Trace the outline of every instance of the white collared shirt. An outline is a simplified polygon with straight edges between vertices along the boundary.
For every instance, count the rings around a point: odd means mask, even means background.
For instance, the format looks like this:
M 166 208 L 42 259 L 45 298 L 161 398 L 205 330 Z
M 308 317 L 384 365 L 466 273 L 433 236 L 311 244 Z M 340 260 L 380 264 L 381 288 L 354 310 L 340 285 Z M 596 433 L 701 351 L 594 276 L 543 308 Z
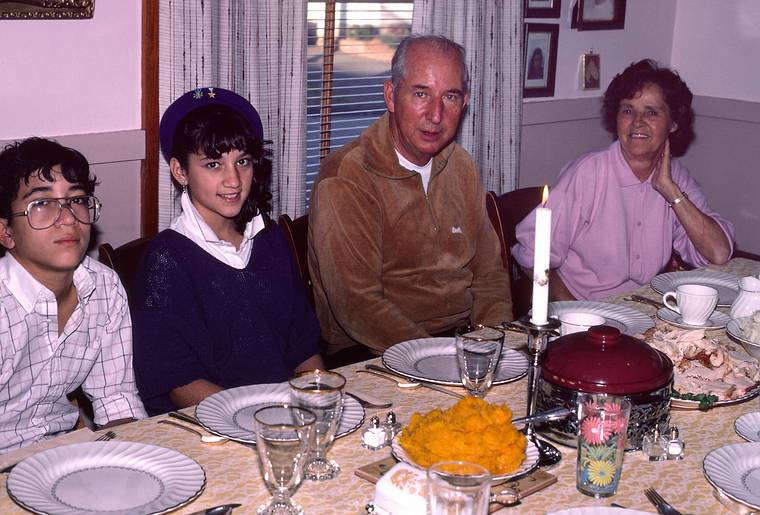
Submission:
M 262 215 L 255 216 L 246 226 L 243 235 L 243 239 L 238 250 L 232 243 L 220 239 L 211 227 L 206 223 L 193 204 L 187 192 L 182 192 L 181 198 L 182 213 L 172 221 L 170 228 L 191 240 L 208 253 L 220 261 L 236 269 L 242 269 L 246 267 L 250 258 L 253 237 L 265 227 Z
M 115 272 L 89 257 L 85 258 L 75 271 L 73 280 L 79 302 L 62 331 L 58 333 L 57 302 L 54 294 L 31 275 L 9 252 L 0 259 L 0 453 L 70 430 L 76 425 L 78 409 L 65 396 L 81 385 L 92 401 L 96 424 L 100 425 L 123 418 L 143 418 L 147 416 L 137 392 L 132 365 L 132 337 L 130 316 L 125 292 Z
M 424 165 L 420 166 L 413 163 L 406 159 L 399 151 L 394 148 L 400 165 L 401 166 L 406 169 L 420 174 L 424 190 L 427 194 L 427 189 L 430 178 L 432 167 L 432 158 Z

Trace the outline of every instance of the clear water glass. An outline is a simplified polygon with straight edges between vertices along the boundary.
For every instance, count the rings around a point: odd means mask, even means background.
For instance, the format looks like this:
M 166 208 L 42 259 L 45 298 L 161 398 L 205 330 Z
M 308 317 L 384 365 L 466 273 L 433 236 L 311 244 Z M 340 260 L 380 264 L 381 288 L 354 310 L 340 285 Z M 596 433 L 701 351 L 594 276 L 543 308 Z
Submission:
M 327 458 L 327 450 L 333 441 L 341 418 L 344 402 L 344 389 L 346 381 L 345 377 L 338 373 L 318 370 L 301 373 L 289 381 L 292 402 L 296 405 L 308 409 L 316 415 L 315 430 L 315 443 L 311 454 L 304 468 L 304 478 L 317 481 L 333 479 L 339 474 L 340 470 L 339 464 Z
M 477 464 L 460 461 L 448 461 L 434 464 L 427 470 L 427 489 L 428 513 L 438 515 L 484 515 L 488 513 L 490 493 L 491 475 L 485 468 Z
M 256 432 L 256 445 L 263 479 L 274 499 L 267 505 L 262 505 L 256 512 L 262 514 L 281 515 L 302 513 L 302 508 L 291 503 L 290 494 L 302 481 L 303 468 L 314 442 L 314 425 L 316 421 L 315 414 L 305 409 L 284 404 L 279 404 L 261 408 L 254 413 Z
M 482 325 L 459 327 L 455 333 L 455 340 L 457 360 L 459 367 L 461 381 L 468 394 L 478 398 L 484 398 L 493 382 L 495 370 L 501 354 L 505 334 L 499 329 Z

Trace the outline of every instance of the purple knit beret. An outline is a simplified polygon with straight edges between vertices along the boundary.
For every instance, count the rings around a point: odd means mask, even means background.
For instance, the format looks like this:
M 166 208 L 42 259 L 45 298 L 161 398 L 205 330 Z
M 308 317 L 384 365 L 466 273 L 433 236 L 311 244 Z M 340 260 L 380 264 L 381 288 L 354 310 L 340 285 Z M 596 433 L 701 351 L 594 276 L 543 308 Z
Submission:
M 170 160 L 175 130 L 177 126 L 183 118 L 196 109 L 209 105 L 224 105 L 234 110 L 248 121 L 254 135 L 263 140 L 263 127 L 259 114 L 249 101 L 234 92 L 225 89 L 213 87 L 205 87 L 192 90 L 177 98 L 165 111 L 160 122 L 160 145 L 162 153 L 167 162 Z

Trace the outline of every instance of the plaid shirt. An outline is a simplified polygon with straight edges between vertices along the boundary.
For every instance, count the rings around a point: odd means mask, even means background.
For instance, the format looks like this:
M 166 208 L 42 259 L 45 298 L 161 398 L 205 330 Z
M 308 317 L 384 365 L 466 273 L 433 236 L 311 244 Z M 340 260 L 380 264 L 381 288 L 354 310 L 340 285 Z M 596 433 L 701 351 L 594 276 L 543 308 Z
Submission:
M 137 393 L 132 366 L 132 336 L 130 316 L 125 293 L 116 273 L 87 256 L 75 271 L 73 279 L 79 302 L 62 333 L 58 335 L 57 304 L 54 294 L 33 277 L 8 252 L 0 261 L 0 453 L 70 430 L 75 426 L 79 411 L 65 396 L 80 386 L 92 401 L 96 424 L 101 425 L 122 418 L 143 418 L 147 416 Z

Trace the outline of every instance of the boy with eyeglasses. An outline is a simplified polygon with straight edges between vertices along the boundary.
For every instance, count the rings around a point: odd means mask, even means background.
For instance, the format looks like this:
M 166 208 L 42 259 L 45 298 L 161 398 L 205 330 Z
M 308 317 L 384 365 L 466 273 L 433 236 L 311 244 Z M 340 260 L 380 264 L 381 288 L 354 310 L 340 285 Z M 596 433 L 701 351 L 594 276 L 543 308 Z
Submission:
M 90 176 L 89 165 L 81 153 L 46 139 L 31 138 L 6 146 L 0 154 L 0 245 L 0 296 L 0 453 L 71 430 L 77 422 L 78 409 L 67 400 L 67 395 L 80 387 L 92 402 L 95 424 L 109 426 L 147 416 L 137 393 L 132 366 L 132 340 L 130 316 L 124 290 L 115 272 L 85 255 L 90 240 L 91 226 L 99 218 L 100 202 L 93 194 L 97 179 Z

